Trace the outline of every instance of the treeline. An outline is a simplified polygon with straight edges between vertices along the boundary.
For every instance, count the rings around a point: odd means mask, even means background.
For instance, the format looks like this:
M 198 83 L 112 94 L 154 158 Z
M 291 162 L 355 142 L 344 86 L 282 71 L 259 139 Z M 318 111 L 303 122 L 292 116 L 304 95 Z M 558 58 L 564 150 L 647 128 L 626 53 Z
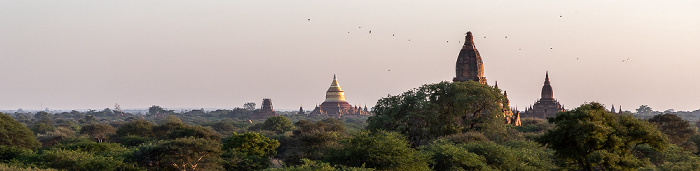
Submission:
M 522 127 L 505 124 L 502 110 L 507 103 L 499 89 L 474 82 L 453 83 L 443 82 L 423 86 L 400 94 L 380 99 L 373 110 L 377 115 L 367 118 L 326 118 L 303 115 L 290 115 L 270 117 L 264 120 L 247 120 L 255 111 L 254 107 L 227 110 L 209 111 L 198 110 L 183 112 L 168 111 L 154 105 L 147 115 L 136 115 L 109 110 L 55 114 L 40 112 L 33 114 L 16 113 L 11 115 L 0 114 L 0 169 L 14 170 L 18 169 L 35 170 L 51 169 L 66 170 L 636 170 L 700 170 L 698 151 L 700 136 L 690 123 L 673 114 L 657 115 L 649 119 L 636 119 L 632 115 L 610 113 L 599 103 L 589 103 L 546 120 L 522 117 Z

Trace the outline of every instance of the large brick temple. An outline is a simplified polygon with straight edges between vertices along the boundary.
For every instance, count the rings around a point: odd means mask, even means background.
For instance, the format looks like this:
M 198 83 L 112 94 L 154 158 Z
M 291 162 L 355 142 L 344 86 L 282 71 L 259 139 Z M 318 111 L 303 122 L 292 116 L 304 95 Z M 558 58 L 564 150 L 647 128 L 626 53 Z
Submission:
M 365 105 L 364 109 L 361 107 L 351 105 L 345 100 L 345 96 L 344 92 L 338 83 L 336 75 L 334 73 L 334 77 L 330 87 L 329 88 L 326 93 L 325 101 L 319 106 L 317 105 L 311 113 L 313 115 L 321 115 L 329 117 L 339 118 L 344 117 L 354 117 L 362 115 L 371 115 L 372 113 L 368 111 L 368 109 Z
M 563 106 L 557 100 L 553 98 L 553 90 L 549 80 L 548 73 L 547 71 L 544 84 L 542 88 L 541 98 L 532 105 L 525 109 L 522 115 L 524 117 L 530 117 L 541 118 L 554 117 L 557 113 L 565 110 Z
M 474 81 L 483 84 L 488 85 L 486 79 L 483 75 L 483 62 L 481 57 L 479 53 L 474 44 L 472 32 L 468 32 L 465 38 L 465 42 L 458 56 L 456 64 L 456 77 L 454 77 L 452 81 L 457 82 Z M 517 126 L 521 126 L 520 118 L 520 114 L 517 110 L 513 110 L 509 108 L 509 101 L 507 98 L 507 93 L 503 92 L 506 97 L 505 101 L 501 104 L 504 117 L 506 123 L 511 124 Z M 498 88 L 496 82 L 495 88 Z

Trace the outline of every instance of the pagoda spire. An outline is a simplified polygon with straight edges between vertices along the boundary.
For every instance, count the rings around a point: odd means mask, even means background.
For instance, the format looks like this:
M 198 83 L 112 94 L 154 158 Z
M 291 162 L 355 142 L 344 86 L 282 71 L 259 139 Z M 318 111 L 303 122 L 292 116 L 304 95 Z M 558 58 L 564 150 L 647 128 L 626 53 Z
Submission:
M 326 93 L 326 100 L 323 102 L 345 102 L 344 93 L 344 92 L 340 86 L 339 85 L 337 79 L 337 77 L 334 73 L 334 77 L 330 87 L 329 88 Z
M 548 75 L 548 70 L 546 73 L 546 76 L 544 84 L 542 88 L 541 97 L 541 99 L 553 99 L 553 91 L 551 86 L 550 83 Z
M 614 104 L 612 104 L 611 112 L 614 113 L 615 113 L 615 111 Z

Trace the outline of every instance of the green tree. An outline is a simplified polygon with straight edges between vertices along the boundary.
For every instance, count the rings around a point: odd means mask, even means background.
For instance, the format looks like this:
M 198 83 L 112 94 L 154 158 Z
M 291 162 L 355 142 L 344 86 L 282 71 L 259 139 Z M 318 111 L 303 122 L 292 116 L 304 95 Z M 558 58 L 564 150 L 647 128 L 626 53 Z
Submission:
M 415 89 L 410 90 L 399 95 L 379 99 L 373 110 L 377 114 L 368 119 L 368 130 L 385 130 L 396 131 L 405 135 L 415 144 L 425 144 L 438 137 L 472 130 L 485 131 L 492 135 L 502 135 L 506 132 L 501 104 L 505 98 L 498 89 L 477 82 L 470 81 L 466 82 L 443 82 L 435 84 L 427 84 Z
M 632 149 L 638 145 L 647 144 L 656 149 L 662 149 L 666 147 L 668 143 L 663 134 L 654 128 L 654 126 L 648 122 L 636 119 L 628 115 L 619 115 L 608 112 L 603 105 L 594 102 L 585 104 L 571 111 L 561 112 L 554 118 L 549 118 L 548 121 L 555 124 L 555 128 L 546 132 L 543 136 L 535 139 L 540 143 L 555 150 L 555 156 L 563 160 L 571 168 L 581 169 L 590 171 L 596 168 L 607 170 L 615 170 L 632 169 L 641 166 L 643 163 L 635 158 L 631 153 Z
M 40 120 L 52 120 L 52 115 L 47 112 L 43 111 L 38 111 L 40 112 L 37 112 L 34 116 L 35 119 Z
M 691 128 L 690 123 L 686 121 L 674 114 L 662 114 L 660 115 L 656 115 L 648 120 L 651 123 L 657 126 L 658 130 L 665 134 L 670 141 L 670 143 L 674 144 L 678 146 L 682 146 L 686 143 L 692 143 L 694 144 L 688 144 L 688 147 L 683 148 L 693 147 L 695 149 L 695 144 L 692 142 L 688 142 L 688 140 L 691 136 L 695 134 L 694 128 Z M 696 152 L 693 149 L 691 152 Z
M 637 109 L 636 110 L 636 114 L 641 115 L 651 115 L 653 112 L 652 108 L 646 105 L 642 105 Z
M 467 149 L 456 145 L 447 141 L 437 141 L 429 145 L 421 147 L 421 151 L 430 155 L 432 160 L 431 167 L 434 170 L 485 170 L 490 169 L 486 162 L 486 158 L 471 152 L 467 151 Z
M 150 107 L 149 108 L 149 114 L 151 115 L 160 114 L 158 113 L 163 113 L 164 111 L 164 109 L 163 108 L 159 106 L 154 105 Z
M 41 120 L 35 123 L 34 124 L 31 128 L 32 131 L 38 134 L 44 134 L 55 130 L 55 128 L 52 123 L 52 120 L 44 119 Z
M 286 117 L 284 116 L 274 116 L 267 118 L 265 122 L 263 123 L 262 128 L 264 130 L 274 131 L 280 134 L 285 132 L 292 131 L 294 128 L 291 121 Z
M 249 132 L 244 134 L 237 134 L 235 133 L 230 137 L 223 140 L 223 148 L 224 154 L 222 155 L 224 166 L 229 170 L 257 170 L 267 168 L 270 160 L 269 158 L 276 154 L 275 149 L 281 144 L 277 141 L 263 136 L 258 133 Z
M 33 132 L 26 127 L 9 116 L 2 113 L 0 113 L 0 145 L 23 148 L 28 149 L 32 149 L 39 148 L 40 144 Z
M 149 167 L 154 170 L 222 170 L 220 163 L 221 145 L 218 141 L 190 137 L 188 138 L 180 138 L 173 140 L 163 140 L 153 144 L 144 144 L 138 147 L 138 150 L 134 152 L 134 160 L 139 162 L 140 165 Z
M 252 111 L 256 109 L 255 106 L 256 108 L 256 103 L 252 102 L 248 102 L 244 104 L 244 109 L 250 111 Z
M 336 149 L 331 149 L 327 156 L 326 161 L 331 163 L 354 167 L 362 167 L 375 168 L 379 170 L 430 170 L 429 166 L 430 156 L 423 154 L 412 148 L 404 136 L 398 133 L 382 131 L 373 132 L 365 131 L 360 131 L 348 140 L 341 141 L 341 147 Z
M 321 160 L 328 148 L 338 147 L 338 142 L 346 137 L 346 129 L 344 124 L 339 120 L 332 118 L 328 118 L 315 122 L 316 123 L 306 120 L 299 121 L 294 124 L 296 128 L 293 132 L 290 142 L 283 143 L 277 151 L 283 154 L 285 163 L 290 164 L 301 164 L 302 159 Z
M 116 129 L 113 127 L 109 125 L 103 124 L 89 124 L 91 125 L 86 125 L 81 128 L 80 130 L 80 134 L 84 134 L 89 136 L 92 138 L 96 139 L 99 143 L 107 141 L 109 137 L 116 134 Z
M 153 129 L 154 125 L 150 122 L 145 120 L 134 120 L 136 121 L 132 121 L 125 124 L 116 131 L 116 134 L 120 137 L 132 135 L 134 136 L 147 137 L 154 137 Z

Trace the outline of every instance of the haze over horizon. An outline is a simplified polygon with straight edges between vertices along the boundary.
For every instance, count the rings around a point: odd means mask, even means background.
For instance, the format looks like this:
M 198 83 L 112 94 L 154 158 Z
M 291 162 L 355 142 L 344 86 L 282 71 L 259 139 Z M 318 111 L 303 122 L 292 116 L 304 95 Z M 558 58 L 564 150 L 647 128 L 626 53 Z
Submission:
M 252 0 L 195 2 L 191 1 L 20 1 L 0 0 L 0 97 L 0 110 L 37 109 L 42 105 L 51 109 L 94 109 L 113 108 L 116 102 L 123 108 L 146 108 L 154 104 L 166 108 L 226 108 L 241 107 L 247 102 L 261 103 L 263 98 L 271 98 L 275 109 L 298 109 L 301 104 L 307 111 L 321 103 L 335 73 L 349 104 L 372 107 L 379 98 L 401 93 L 424 84 L 453 80 L 455 63 L 467 30 L 474 33 L 476 46 L 484 60 L 484 75 L 492 86 L 497 80 L 500 89 L 507 90 L 511 105 L 522 110 L 539 99 L 545 74 L 548 70 L 555 97 L 568 109 L 593 101 L 632 111 L 642 105 L 648 105 L 659 112 L 668 109 L 687 111 L 700 109 L 700 66 L 700 1 L 555 1 L 551 0 L 519 1 L 373 1 L 369 0 L 347 1 L 256 1 Z

